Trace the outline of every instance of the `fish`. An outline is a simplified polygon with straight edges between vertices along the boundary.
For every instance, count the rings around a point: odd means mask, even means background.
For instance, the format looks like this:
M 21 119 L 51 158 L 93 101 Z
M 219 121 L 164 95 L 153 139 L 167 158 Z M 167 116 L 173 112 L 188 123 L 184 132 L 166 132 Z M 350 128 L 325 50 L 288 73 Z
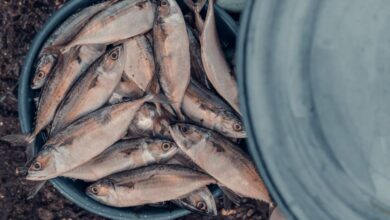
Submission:
M 64 53 L 73 47 L 78 45 L 101 44 L 109 44 L 133 37 L 147 32 L 152 29 L 155 17 L 155 6 L 150 0 L 123 0 L 109 7 L 89 20 L 89 21 L 77 34 L 71 41 L 64 45 L 58 44 L 53 46 L 50 50 L 59 50 Z
M 142 205 L 167 201 L 176 199 L 186 195 L 200 188 L 210 184 L 215 183 L 215 180 L 208 175 L 177 165 L 153 165 L 112 175 L 89 186 L 86 190 L 86 194 L 90 197 L 106 205 L 109 205 L 115 207 L 126 207 Z
M 209 0 L 209 4 L 205 21 L 204 22 L 203 27 L 200 31 L 201 33 L 200 38 L 201 52 L 201 56 L 203 64 L 207 77 L 219 95 L 221 95 L 237 113 L 241 114 L 239 104 L 238 86 L 234 75 L 234 71 L 230 68 L 229 64 L 226 59 L 222 50 L 216 26 L 214 10 L 214 0 Z M 198 15 L 198 12 L 194 13 Z
M 48 75 L 51 71 L 56 63 L 58 55 L 53 53 L 46 53 L 44 49 L 54 45 L 58 45 L 65 44 L 70 41 L 91 18 L 106 8 L 116 2 L 112 0 L 93 5 L 82 10 L 71 16 L 62 23 L 54 32 L 45 43 L 39 55 L 39 56 L 31 87 L 33 89 L 38 89 L 42 87 L 46 80 Z
M 155 67 L 153 50 L 152 46 L 147 38 L 143 35 L 139 35 L 128 40 L 123 43 L 124 47 L 125 57 L 125 65 L 124 70 L 126 77 L 136 84 L 142 91 L 146 92 L 152 79 L 153 79 L 155 72 Z
M 170 119 L 168 115 L 163 112 L 159 112 L 155 104 L 149 103 L 145 103 L 138 111 L 135 116 L 129 127 L 128 132 L 128 137 L 134 137 L 151 136 L 164 137 L 169 139 L 170 137 L 169 129 L 170 123 Z
M 189 40 L 183 15 L 175 0 L 161 0 L 157 10 L 157 15 L 155 24 L 153 28 L 154 49 L 156 62 L 158 63 L 158 76 L 162 91 L 168 98 L 179 120 L 184 121 L 185 118 L 180 109 L 184 94 L 189 82 L 191 70 L 189 46 Z
M 195 80 L 203 85 L 208 89 L 212 89 L 206 75 L 203 65 L 201 57 L 200 45 L 193 32 L 192 28 L 188 25 L 187 26 L 187 30 L 189 38 L 190 46 L 191 66 L 191 71 L 192 75 Z
M 119 141 L 96 157 L 76 168 L 61 175 L 63 176 L 90 182 L 98 180 L 111 174 L 140 167 L 158 163 L 162 163 L 168 160 L 175 155 L 178 149 L 177 145 L 173 142 L 165 139 L 147 138 L 140 138 L 138 139 Z
M 56 133 L 66 127 L 73 122 L 83 116 L 103 106 L 109 99 L 114 91 L 122 76 L 124 68 L 124 56 L 123 45 L 119 45 L 114 47 L 108 51 L 92 64 L 81 78 L 75 84 L 63 100 L 56 113 L 50 131 L 51 135 Z
M 270 215 L 270 220 L 288 220 L 283 213 L 279 207 L 275 207 L 275 208 L 272 212 L 271 217 Z
M 178 206 L 189 210 L 198 213 L 202 214 L 215 216 L 218 214 L 217 211 L 216 204 L 213 196 L 209 189 L 205 186 L 192 192 L 181 199 L 173 200 L 172 202 Z
M 194 122 L 199 125 L 216 131 L 225 136 L 231 138 L 246 138 L 246 133 L 242 122 L 240 118 L 230 106 L 226 104 L 223 100 L 216 95 L 209 91 L 205 89 L 195 81 L 191 81 L 186 91 L 182 104 L 182 110 L 185 115 Z
M 37 135 L 50 124 L 55 115 L 56 110 L 73 84 L 85 71 L 94 61 L 104 53 L 106 49 L 106 45 L 88 45 L 86 46 L 74 47 L 66 53 L 61 56 L 60 55 L 52 74 L 49 74 L 47 81 L 44 86 L 40 96 L 37 110 L 34 130 L 29 134 L 14 134 L 5 136 L 0 139 L 9 142 L 14 145 L 28 145 L 27 151 L 27 160 L 30 160 L 32 143 Z
M 151 102 L 160 101 L 158 95 L 149 94 L 144 97 L 137 100 L 120 103 L 102 108 L 79 119 L 67 127 L 56 134 L 50 137 L 36 157 L 32 161 L 29 167 L 26 179 L 36 181 L 54 178 L 83 164 L 95 157 L 112 145 L 124 136 L 130 123 L 138 109 L 146 102 L 151 101 Z
M 32 89 L 41 89 L 46 81 L 48 75 L 51 71 L 56 63 L 57 59 L 57 55 L 53 54 L 44 54 L 42 55 L 41 55 L 37 63 L 36 69 L 33 78 L 31 86 Z
M 241 149 L 219 134 L 208 129 L 188 124 L 178 123 L 170 127 L 171 136 L 182 151 L 197 165 L 211 176 L 217 180 L 220 187 L 225 193 L 233 199 L 231 191 L 238 197 L 246 197 L 267 202 L 272 203 L 271 197 L 265 185 L 252 162 Z

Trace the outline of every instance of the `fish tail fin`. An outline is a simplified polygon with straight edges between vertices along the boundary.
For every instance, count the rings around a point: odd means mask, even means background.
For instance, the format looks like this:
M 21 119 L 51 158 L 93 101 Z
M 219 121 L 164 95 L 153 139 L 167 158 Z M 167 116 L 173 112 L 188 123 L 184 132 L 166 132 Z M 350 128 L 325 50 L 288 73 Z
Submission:
M 149 93 L 143 98 L 147 101 L 146 102 L 158 103 L 165 104 L 169 104 L 171 103 L 168 98 L 164 95 L 160 93 L 161 94 L 157 94 Z
M 43 48 L 42 52 L 45 54 L 52 54 L 57 55 L 65 53 L 63 52 L 66 48 L 61 46 L 55 45 L 51 45 L 53 46 L 50 46 Z
M 34 135 L 26 134 L 10 134 L 12 135 L 7 135 L 0 138 L 0 140 L 10 143 L 13 146 L 25 146 L 33 142 L 35 138 L 35 136 Z
M 218 184 L 219 187 L 227 198 L 235 204 L 239 205 L 241 201 L 241 196 L 224 186 L 220 184 Z
M 23 176 L 27 175 L 28 171 L 28 168 L 25 166 L 21 166 L 23 167 L 17 167 L 15 172 L 17 176 L 18 175 L 23 175 Z
M 184 0 L 184 2 L 190 9 L 196 13 L 199 13 L 202 9 L 204 6 L 206 2 L 206 0 L 201 0 L 197 1 L 191 0 Z
M 45 185 L 46 181 L 39 181 L 31 190 L 28 195 L 27 200 L 29 200 L 33 198 L 43 187 Z

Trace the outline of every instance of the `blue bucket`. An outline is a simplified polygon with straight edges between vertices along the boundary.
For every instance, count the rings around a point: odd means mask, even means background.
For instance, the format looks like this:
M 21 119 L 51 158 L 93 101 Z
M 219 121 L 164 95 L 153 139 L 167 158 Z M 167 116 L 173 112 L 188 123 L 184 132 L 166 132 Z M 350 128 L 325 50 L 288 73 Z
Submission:
M 102 2 L 97 0 L 71 0 L 66 4 L 49 19 L 35 38 L 25 59 L 20 75 L 18 95 L 18 102 L 19 118 L 21 125 L 22 133 L 30 133 L 33 127 L 33 120 L 35 113 L 35 108 L 33 98 L 37 96 L 36 92 L 31 89 L 30 86 L 34 70 L 34 65 L 41 49 L 46 40 L 55 29 L 70 16 L 78 11 L 95 3 Z M 181 208 L 176 208 L 170 209 L 145 206 L 141 208 L 116 208 L 103 205 L 88 197 L 85 193 L 86 182 L 78 181 L 74 181 L 64 178 L 57 178 L 50 181 L 57 190 L 68 199 L 83 208 L 93 213 L 112 219 L 158 219 L 160 220 L 177 218 L 189 214 L 189 211 Z M 222 9 L 217 6 L 215 8 L 218 31 L 220 33 L 221 41 L 227 53 L 234 54 L 235 43 L 237 32 L 237 26 L 234 20 Z M 44 143 L 42 135 L 38 136 L 34 146 L 35 155 Z M 182 4 L 183 11 L 189 11 Z

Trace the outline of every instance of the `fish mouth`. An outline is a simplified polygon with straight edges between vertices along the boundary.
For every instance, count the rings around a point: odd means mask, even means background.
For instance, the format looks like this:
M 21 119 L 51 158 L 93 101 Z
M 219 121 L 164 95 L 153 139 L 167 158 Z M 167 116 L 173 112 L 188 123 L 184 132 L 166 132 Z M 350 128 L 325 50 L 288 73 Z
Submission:
M 46 180 L 51 179 L 47 176 L 39 173 L 35 173 L 29 172 L 28 173 L 26 177 L 27 180 L 36 181 Z

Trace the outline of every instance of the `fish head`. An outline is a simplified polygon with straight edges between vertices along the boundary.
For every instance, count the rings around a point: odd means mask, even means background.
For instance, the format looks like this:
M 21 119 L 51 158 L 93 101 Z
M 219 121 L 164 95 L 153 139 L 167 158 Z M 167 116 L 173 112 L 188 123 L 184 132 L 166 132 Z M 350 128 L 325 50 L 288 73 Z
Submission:
M 202 214 L 211 215 L 217 215 L 217 210 L 215 201 L 213 196 L 209 190 L 205 187 L 198 190 L 192 193 L 186 197 L 182 200 L 186 205 L 189 209 Z
M 89 186 L 86 190 L 86 194 L 90 197 L 96 200 L 105 204 L 115 204 L 117 201 L 117 194 L 115 188 L 115 184 L 109 179 L 103 179 Z
M 159 17 L 164 17 L 166 18 L 171 16 L 172 15 L 181 14 L 181 13 L 180 9 L 175 0 L 162 0 L 159 2 L 158 9 L 158 13 Z
M 44 54 L 41 58 L 40 56 L 39 62 L 36 69 L 32 83 L 31 88 L 33 89 L 37 89 L 42 87 L 46 80 L 48 75 L 52 69 L 55 63 L 56 57 L 55 55 L 49 54 Z
M 41 150 L 35 159 L 34 159 L 29 167 L 28 172 L 26 179 L 35 181 L 46 180 L 57 177 L 58 176 L 57 171 L 55 156 L 54 152 L 52 148 L 46 147 L 45 149 Z
M 124 49 L 123 44 L 119 44 L 111 49 L 105 54 L 104 59 L 103 69 L 106 71 L 110 71 L 113 70 L 119 65 L 123 66 L 124 56 Z
M 235 138 L 246 138 L 246 132 L 244 128 L 243 124 L 240 118 L 233 113 L 229 111 L 223 111 L 222 113 L 218 115 L 218 119 L 217 120 L 221 123 L 216 123 L 217 129 L 219 132 L 225 136 Z
M 148 144 L 148 150 L 156 160 L 157 161 L 161 162 L 162 161 L 166 161 L 174 156 L 178 150 L 178 147 L 175 142 L 161 139 L 162 140 L 152 140 L 152 142 Z
M 174 140 L 178 145 L 184 151 L 204 142 L 208 136 L 208 133 L 206 129 L 194 125 L 182 123 L 177 123 L 169 128 L 170 130 L 171 135 Z

